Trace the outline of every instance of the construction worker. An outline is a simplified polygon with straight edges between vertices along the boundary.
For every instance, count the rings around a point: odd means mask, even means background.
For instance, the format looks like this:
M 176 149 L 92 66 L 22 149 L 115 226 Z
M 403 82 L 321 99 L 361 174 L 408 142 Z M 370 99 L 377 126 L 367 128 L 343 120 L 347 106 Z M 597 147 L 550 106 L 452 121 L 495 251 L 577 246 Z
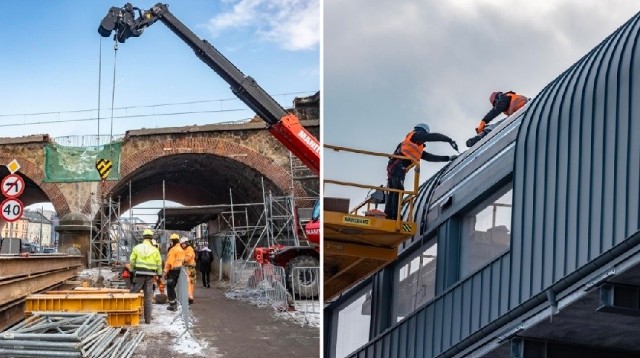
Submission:
M 210 288 L 210 275 L 211 267 L 213 259 L 213 255 L 210 249 L 206 245 L 197 253 L 197 261 L 199 262 L 202 279 L 203 287 Z
M 143 231 L 143 242 L 134 247 L 130 256 L 130 266 L 132 271 L 131 286 L 130 292 L 138 292 L 148 285 L 148 289 L 143 290 L 145 295 L 152 294 L 152 288 L 154 277 L 162 273 L 162 266 L 160 253 L 158 248 L 154 247 L 151 242 L 153 236 L 153 232 L 150 228 Z
M 176 292 L 176 287 L 180 274 L 183 263 L 184 263 L 185 255 L 184 251 L 179 244 L 179 236 L 175 233 L 170 236 L 170 238 L 172 245 L 168 252 L 164 269 L 164 277 L 167 283 L 167 290 L 169 302 L 168 310 L 174 311 L 177 309 Z
M 155 277 L 154 283 L 158 288 L 160 296 L 161 295 L 165 295 L 165 289 L 164 280 L 163 280 L 161 275 Z M 153 246 L 159 249 L 159 245 L 155 239 L 152 239 L 151 242 Z M 167 303 L 165 302 L 167 301 L 163 302 L 161 303 Z
M 491 93 L 489 100 L 493 107 L 484 117 L 480 122 L 476 128 L 476 133 L 480 134 L 484 131 L 487 124 L 501 113 L 501 112 L 508 116 L 514 113 L 525 105 L 528 100 L 525 96 L 519 95 L 512 91 L 506 92 L 495 92 Z
M 446 156 L 435 155 L 424 151 L 425 142 L 448 142 L 454 150 L 458 150 L 457 144 L 449 137 L 443 134 L 430 132 L 430 127 L 424 123 L 417 123 L 414 128 L 396 148 L 394 154 L 408 157 L 417 162 L 421 159 L 426 161 L 435 162 L 442 162 L 454 160 L 458 155 Z M 387 167 L 388 182 L 387 184 L 388 188 L 404 190 L 404 181 L 406 173 L 410 168 L 412 164 L 412 160 L 404 159 L 390 158 Z M 385 214 L 387 218 L 395 220 L 397 216 L 399 193 L 393 192 L 388 192 L 385 202 Z
M 196 267 L 195 252 L 192 246 L 190 246 L 188 242 L 190 240 L 186 237 L 182 237 L 180 240 L 180 245 L 184 251 L 185 257 L 184 265 L 187 269 L 189 277 L 188 282 L 189 303 L 192 304 L 194 301 L 194 289 L 196 274 Z

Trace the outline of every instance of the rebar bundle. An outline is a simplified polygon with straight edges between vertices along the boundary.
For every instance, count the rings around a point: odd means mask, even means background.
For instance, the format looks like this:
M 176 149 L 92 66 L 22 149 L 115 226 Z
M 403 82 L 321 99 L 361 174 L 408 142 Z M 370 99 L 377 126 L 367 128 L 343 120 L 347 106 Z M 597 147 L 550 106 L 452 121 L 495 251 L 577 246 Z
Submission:
M 76 357 L 107 358 L 123 358 L 130 357 L 144 336 L 142 332 L 134 336 L 130 334 L 130 330 L 126 328 L 118 328 L 107 326 L 107 314 L 86 313 L 51 312 L 37 312 L 12 328 L 0 333 L 0 357 Z

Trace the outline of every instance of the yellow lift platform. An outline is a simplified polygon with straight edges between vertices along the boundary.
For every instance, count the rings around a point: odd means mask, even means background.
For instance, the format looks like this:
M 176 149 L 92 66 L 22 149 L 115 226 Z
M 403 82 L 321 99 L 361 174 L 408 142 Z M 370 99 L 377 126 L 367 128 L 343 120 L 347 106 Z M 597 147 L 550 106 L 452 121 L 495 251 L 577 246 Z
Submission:
M 326 302 L 348 289 L 397 257 L 397 246 L 416 234 L 416 225 L 413 219 L 414 202 L 418 192 L 419 184 L 419 162 L 415 162 L 410 166 L 415 172 L 413 190 L 408 191 L 356 183 L 325 179 L 323 184 L 331 184 L 383 191 L 387 193 L 397 191 L 403 200 L 398 200 L 398 214 L 404 205 L 408 205 L 407 221 L 402 221 L 400 213 L 397 219 L 393 220 L 378 216 L 367 216 L 357 212 L 365 208 L 365 213 L 370 212 L 371 206 L 370 198 L 347 212 L 333 211 L 325 206 L 323 213 L 324 230 L 323 241 L 324 273 L 324 298 Z M 408 157 L 329 145 L 325 144 L 324 147 L 329 149 L 373 156 L 412 160 Z

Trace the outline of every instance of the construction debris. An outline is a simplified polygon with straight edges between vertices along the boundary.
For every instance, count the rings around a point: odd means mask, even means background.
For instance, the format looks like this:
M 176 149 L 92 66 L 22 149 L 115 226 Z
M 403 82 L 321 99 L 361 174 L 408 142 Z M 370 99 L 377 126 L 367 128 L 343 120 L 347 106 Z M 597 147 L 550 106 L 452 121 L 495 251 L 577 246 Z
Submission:
M 129 329 L 114 328 L 107 326 L 107 318 L 106 314 L 88 313 L 50 312 L 37 312 L 24 321 L 0 334 L 0 356 L 21 357 L 130 357 L 144 336 L 142 332 L 132 336 Z

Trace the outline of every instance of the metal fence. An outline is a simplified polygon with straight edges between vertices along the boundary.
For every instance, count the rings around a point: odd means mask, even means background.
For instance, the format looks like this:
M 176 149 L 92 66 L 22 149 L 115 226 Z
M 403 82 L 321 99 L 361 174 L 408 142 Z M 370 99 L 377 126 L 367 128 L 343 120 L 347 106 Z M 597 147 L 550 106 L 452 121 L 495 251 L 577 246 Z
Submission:
M 254 261 L 250 261 L 238 260 L 232 262 L 230 276 L 230 280 L 229 289 L 249 288 L 251 286 L 256 287 L 257 270 L 261 270 L 261 265 Z
M 290 282 L 292 282 L 291 288 L 292 292 L 293 302 L 296 310 L 304 313 L 305 314 L 319 314 L 321 309 L 319 293 L 319 284 L 320 274 L 319 267 L 296 267 L 292 269 Z
M 287 309 L 289 302 L 289 295 L 286 288 L 286 275 L 283 267 L 267 264 L 261 265 L 254 261 L 239 261 L 232 262 L 231 276 L 229 289 L 232 290 L 246 289 L 258 291 L 264 296 L 268 302 L 276 308 L 283 310 Z
M 180 304 L 181 308 L 181 313 L 182 317 L 185 327 L 185 331 L 179 336 L 181 336 L 189 330 L 189 308 L 188 285 L 187 280 L 189 279 L 188 272 L 185 267 L 182 267 L 181 270 L 176 287 L 176 291 L 177 299 Z

